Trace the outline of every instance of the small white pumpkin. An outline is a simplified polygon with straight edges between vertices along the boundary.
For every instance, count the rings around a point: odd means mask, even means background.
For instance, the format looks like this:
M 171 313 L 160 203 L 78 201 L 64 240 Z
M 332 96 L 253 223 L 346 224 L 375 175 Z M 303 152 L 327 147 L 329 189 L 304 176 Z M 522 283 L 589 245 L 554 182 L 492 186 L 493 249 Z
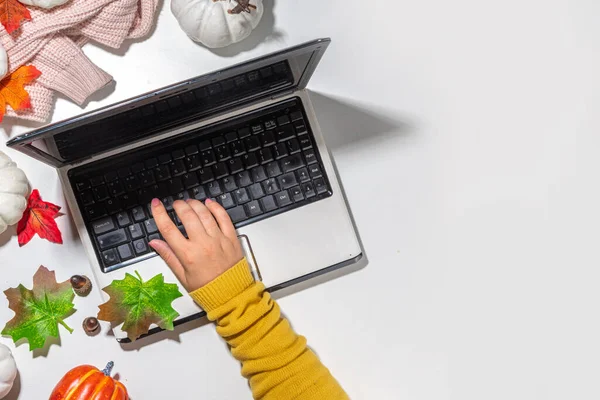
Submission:
M 15 224 L 20 220 L 27 205 L 27 196 L 29 187 L 27 178 L 25 174 L 21 169 L 17 168 L 16 164 L 4 153 L 0 151 L 0 233 L 4 232 L 8 226 Z
M 10 391 L 16 378 L 17 374 L 17 369 L 15 361 L 10 350 L 6 345 L 0 344 L 0 399 L 4 398 Z
M 245 39 L 260 22 L 264 10 L 262 0 L 171 0 L 171 9 L 182 29 L 192 40 L 199 42 L 210 48 L 220 48 Z
M 7 53 L 4 47 L 0 44 L 0 79 L 4 78 L 6 75 L 8 71 L 8 62 Z
M 29 6 L 34 6 L 46 9 L 50 9 L 54 7 L 59 6 L 65 3 L 70 0 L 19 0 L 22 4 L 31 5 Z

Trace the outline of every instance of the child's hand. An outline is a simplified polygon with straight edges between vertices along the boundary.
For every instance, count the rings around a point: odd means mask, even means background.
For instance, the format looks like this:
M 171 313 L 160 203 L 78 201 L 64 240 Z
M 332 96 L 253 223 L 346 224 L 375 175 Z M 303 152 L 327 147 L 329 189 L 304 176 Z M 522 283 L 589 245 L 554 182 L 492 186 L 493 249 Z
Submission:
M 168 265 L 186 289 L 191 292 L 209 283 L 238 262 L 243 258 L 243 253 L 234 227 L 229 216 L 223 207 L 215 201 L 206 200 L 206 205 L 197 200 L 175 201 L 173 206 L 186 231 L 189 239 L 185 238 L 171 219 L 163 205 L 158 199 L 152 199 L 152 213 L 158 228 L 165 241 L 159 240 L 152 240 L 149 245 L 155 249 Z

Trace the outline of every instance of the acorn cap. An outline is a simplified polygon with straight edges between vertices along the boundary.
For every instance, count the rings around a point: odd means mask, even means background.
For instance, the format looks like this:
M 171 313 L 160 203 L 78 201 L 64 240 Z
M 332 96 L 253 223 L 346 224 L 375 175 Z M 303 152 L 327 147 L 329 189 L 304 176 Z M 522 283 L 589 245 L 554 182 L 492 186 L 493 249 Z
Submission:
M 97 334 L 100 330 L 100 325 L 98 319 L 94 317 L 89 317 L 85 318 L 82 324 L 83 328 L 86 333 L 87 334 L 91 336 Z
M 90 292 L 92 288 L 91 280 L 87 276 L 83 275 L 73 275 L 70 279 L 71 285 L 75 293 L 79 296 L 87 296 Z

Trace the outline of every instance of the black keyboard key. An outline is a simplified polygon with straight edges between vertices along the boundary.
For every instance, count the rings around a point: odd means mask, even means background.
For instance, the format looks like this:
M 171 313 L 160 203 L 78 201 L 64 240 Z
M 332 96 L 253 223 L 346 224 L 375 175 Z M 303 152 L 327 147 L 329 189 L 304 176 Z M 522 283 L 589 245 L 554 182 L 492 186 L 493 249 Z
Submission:
M 309 150 L 304 151 L 304 155 L 306 160 L 306 163 L 309 165 L 317 162 L 318 161 L 315 153 L 313 149 L 309 149 Z
M 106 199 L 110 197 L 107 187 L 105 185 L 101 185 L 93 188 L 94 195 L 97 201 L 101 201 Z
M 120 227 L 124 227 L 129 225 L 131 224 L 131 220 L 128 213 L 126 212 L 120 212 L 115 215 L 117 222 Z
M 296 172 L 299 182 L 305 182 L 310 181 L 310 177 L 307 168 L 302 168 L 298 170 Z
M 260 183 L 256 183 L 248 187 L 253 199 L 258 199 L 264 196 L 265 194 L 262 186 Z
M 147 233 L 150 234 L 157 232 L 158 230 L 155 220 L 152 218 L 149 219 L 144 221 L 144 227 Z
M 288 115 L 284 115 L 277 118 L 277 122 L 280 126 L 282 125 L 289 124 L 290 122 L 290 118 Z
M 243 139 L 248 137 L 251 136 L 251 132 L 249 128 L 242 128 L 238 130 L 238 135 L 239 139 Z
M 138 162 L 140 163 L 136 163 L 131 166 L 131 172 L 134 174 L 136 174 L 144 170 L 145 168 L 145 167 L 144 163 Z
M 172 176 L 178 176 L 183 174 L 186 173 L 184 162 L 182 159 L 178 159 L 174 161 L 170 164 L 171 177 Z
M 282 189 L 287 189 L 298 184 L 294 172 L 290 172 L 285 174 L 278 177 L 279 184 Z
M 240 222 L 247 219 L 248 217 L 243 206 L 238 206 L 227 210 L 228 213 L 231 218 L 232 222 L 235 223 Z
M 245 188 L 236 189 L 233 193 L 234 198 L 236 203 L 239 205 L 249 202 L 251 200 L 247 191 Z
M 268 179 L 263 182 L 263 187 L 266 193 L 268 194 L 272 194 L 277 192 L 281 189 L 280 188 L 276 180 L 277 179 Z
M 188 172 L 190 172 L 199 169 L 202 165 L 199 154 L 195 154 L 193 155 L 187 156 L 184 160 L 185 166 Z
M 297 154 L 292 155 L 285 158 L 281 160 L 281 163 L 282 169 L 284 173 L 298 169 L 304 166 L 305 166 L 305 164 L 301 154 L 297 153 Z
M 257 137 L 253 136 L 246 139 L 245 138 L 245 143 L 247 151 L 254 151 L 260 148 L 261 147 L 260 142 Z
M 135 207 L 131 210 L 131 214 L 135 222 L 139 222 L 144 220 L 146 219 L 146 215 L 143 208 L 144 207 L 138 206 L 136 207 Z
M 110 198 L 112 199 L 108 199 L 105 203 L 106 210 L 108 214 L 113 214 L 121 210 L 121 206 L 119 201 L 118 199 Z
M 264 148 L 258 151 L 258 159 L 260 163 L 261 164 L 265 164 L 271 161 L 273 161 L 274 158 L 270 149 L 268 148 Z
M 191 198 L 188 192 L 187 191 L 183 191 L 176 194 L 175 199 L 176 200 L 180 200 L 185 201 Z
M 310 176 L 314 179 L 315 178 L 322 176 L 322 174 L 320 166 L 317 164 L 313 165 L 310 165 L 308 168 Z
M 216 148 L 216 147 L 224 145 L 226 142 L 224 137 L 219 136 L 217 137 L 216 137 L 211 140 L 212 144 L 212 146 Z
M 145 236 L 145 234 L 143 230 L 141 225 L 139 223 L 135 223 L 135 224 L 130 225 L 127 229 L 132 240 L 133 239 L 137 239 L 141 237 Z
M 119 256 L 118 255 L 116 249 L 112 249 L 102 252 L 102 258 L 104 266 L 108 267 L 116 264 L 120 262 Z
M 253 134 L 257 134 L 263 131 L 264 129 L 262 125 L 263 124 L 258 123 L 251 126 L 251 130 Z
M 200 156 L 202 163 L 203 166 L 206 167 L 210 166 L 216 163 L 216 157 L 213 151 L 213 150 L 208 149 L 210 150 L 205 150 L 201 152 Z
M 259 165 L 258 160 L 256 156 L 256 153 L 252 153 L 246 154 L 241 157 L 244 165 L 246 169 L 249 169 Z
M 253 182 L 249 171 L 243 171 L 236 174 L 235 177 L 240 187 L 245 187 L 251 185 Z
M 146 240 L 147 239 L 142 238 L 133 242 L 133 246 L 136 254 L 141 255 L 147 253 L 149 250 Z
M 151 169 L 156 167 L 157 165 L 158 167 L 158 160 L 155 158 L 151 158 L 145 161 L 145 165 L 146 169 Z
M 156 234 L 149 235 L 148 238 L 148 242 L 151 242 L 153 240 L 162 240 L 162 238 L 160 234 L 158 233 L 154 233 Z
M 254 200 L 245 205 L 248 217 L 253 217 L 262 214 L 263 212 L 258 201 Z
M 201 183 L 204 184 L 210 182 L 214 180 L 214 176 L 211 168 L 204 168 L 199 170 L 198 171 L 198 176 Z
M 169 211 L 173 210 L 173 204 L 175 200 L 174 199 L 172 196 L 166 196 L 162 198 L 161 197 L 161 202 L 162 202 L 166 210 Z
M 187 156 L 198 154 L 199 151 L 197 146 L 193 144 L 185 147 L 185 152 Z
M 251 83 L 258 81 L 259 77 L 259 75 L 258 71 L 252 71 L 247 74 L 248 80 Z
M 217 201 L 226 209 L 234 207 L 236 204 L 231 194 L 229 193 L 225 193 L 218 196 L 217 197 Z
M 209 196 L 214 198 L 222 193 L 223 193 L 222 189 L 218 181 L 209 182 L 206 186 Z
M 316 194 L 316 192 L 314 186 L 312 182 L 308 182 L 301 185 L 303 193 L 306 198 L 314 197 Z
M 263 147 L 266 147 L 271 145 L 275 143 L 275 137 L 273 129 L 268 131 L 262 132 L 259 136 L 260 141 Z
M 241 87 L 245 86 L 247 83 L 246 78 L 243 76 L 245 75 L 239 75 L 233 78 L 236 86 Z
M 182 225 L 178 225 L 177 227 L 182 235 L 187 238 L 188 236 L 184 226 Z
M 289 191 L 292 198 L 294 202 L 298 202 L 304 200 L 304 196 L 299 186 L 298 186 L 291 188 Z
M 95 201 L 94 196 L 91 190 L 87 190 L 83 192 L 82 192 L 80 196 L 84 206 L 88 206 L 89 205 L 94 204 Z
M 286 143 L 289 150 L 290 154 L 294 154 L 300 151 L 300 144 L 298 140 L 296 139 L 291 139 L 286 142 Z
M 126 260 L 134 257 L 131 247 L 129 244 L 125 244 L 118 247 L 117 250 L 121 260 Z
M 270 119 L 266 121 L 265 120 L 265 125 L 266 129 L 273 129 L 277 127 L 277 124 L 275 119 Z
M 272 76 L 273 72 L 270 66 L 268 66 L 266 67 L 261 69 L 260 72 L 260 73 L 263 78 L 263 79 Z
M 208 140 L 204 140 L 199 143 L 198 144 L 198 148 L 202 153 L 202 151 L 206 151 L 212 149 L 212 145 Z
M 273 146 L 272 150 L 274 155 L 277 160 L 282 158 L 288 155 L 288 151 L 287 147 L 285 143 L 278 143 L 277 145 Z
M 120 229 L 98 236 L 97 239 L 99 246 L 102 250 L 122 244 L 128 241 L 128 237 L 126 233 L 125 229 Z
M 158 157 L 158 162 L 161 164 L 167 164 L 171 162 L 172 160 L 172 158 L 170 154 L 163 154 L 159 156 Z
M 265 165 L 266 172 L 269 177 L 275 177 L 281 174 L 281 170 L 278 162 L 277 161 L 273 161 Z
M 265 171 L 264 167 L 260 166 L 256 167 L 251 170 L 252 176 L 254 182 L 259 182 L 264 180 L 267 179 L 266 171 Z
M 140 204 L 144 204 L 149 203 L 152 199 L 152 198 L 156 197 L 154 193 L 149 186 L 148 188 L 143 188 L 137 191 L 138 200 Z
M 260 201 L 261 206 L 264 211 L 267 212 L 274 210 L 277 208 L 274 198 L 272 195 L 268 195 L 270 196 L 263 197 Z
M 77 191 L 82 191 L 90 188 L 91 186 L 89 181 L 80 181 L 75 184 Z
M 197 174 L 193 172 L 185 174 L 182 176 L 183 182 L 183 184 L 186 189 L 190 189 L 195 186 L 199 185 L 199 182 Z
M 176 193 L 180 192 L 184 190 L 184 187 L 182 181 L 180 177 L 176 177 L 167 181 L 168 187 L 168 192 L 171 193 Z
M 301 137 L 299 141 L 299 147 L 300 147 L 304 150 L 306 150 L 312 148 L 312 143 L 309 136 L 303 136 L 305 137 Z
M 327 186 L 323 178 L 318 178 L 313 181 L 317 194 L 321 194 L 327 192 L 328 190 Z
M 244 169 L 241 158 L 231 158 L 227 163 L 229 167 L 229 170 L 231 174 L 235 174 L 243 170 Z
M 113 230 L 117 228 L 112 217 L 104 217 L 106 218 L 98 219 L 91 223 L 94 234 L 99 235 Z
M 295 111 L 290 114 L 290 117 L 292 121 L 296 121 L 302 119 L 303 117 L 302 112 L 300 111 Z
M 283 207 L 287 205 L 292 204 L 292 201 L 287 190 L 282 190 L 284 191 L 279 192 L 274 195 L 276 201 L 279 207 Z
M 207 197 L 204 187 L 200 186 L 198 186 L 193 188 L 190 192 L 191 197 L 192 197 L 197 200 L 204 201 Z
M 118 175 L 117 171 L 110 171 L 104 175 L 105 182 L 110 182 L 118 179 L 119 175 Z
M 127 167 L 123 167 L 125 168 L 120 168 L 118 171 L 118 175 L 120 178 L 124 178 L 131 175 L 131 172 L 129 168 Z
M 131 191 L 135 190 L 139 187 L 139 183 L 138 179 L 136 175 L 132 175 L 123 179 L 123 183 L 127 191 Z
M 225 134 L 225 140 L 228 142 L 233 142 L 237 140 L 238 139 L 237 132 L 233 131 L 231 132 L 227 132 L 229 133 Z
M 110 195 L 113 197 L 117 197 L 123 193 L 125 192 L 125 190 L 121 182 L 117 180 L 118 181 L 114 181 L 107 183 L 107 187 Z
M 152 171 L 144 171 L 139 173 L 138 173 L 137 177 L 139 182 L 141 186 L 147 186 L 151 185 L 155 183 L 154 175 L 153 175 Z
M 294 123 L 293 125 L 297 135 L 298 136 L 306 135 L 308 132 L 307 128 L 303 120 L 301 120 L 299 121 Z
M 219 179 L 225 176 L 229 175 L 229 170 L 228 172 L 227 166 L 224 162 L 220 162 L 213 167 L 215 179 Z
M 229 192 L 234 190 L 238 187 L 233 176 L 230 176 L 226 177 L 221 180 L 221 184 L 223 188 L 224 191 Z
M 231 158 L 231 153 L 228 145 L 223 145 L 215 148 L 216 153 L 218 161 L 224 161 L 230 158 Z
M 185 158 L 186 155 L 184 150 L 180 149 L 179 149 L 172 152 L 171 155 L 174 160 L 177 160 Z
M 202 87 L 198 88 L 193 91 L 196 98 L 200 100 L 202 100 L 208 97 L 209 95 L 209 93 L 206 87 Z
M 284 125 L 276 130 L 276 134 L 278 142 L 279 141 L 284 141 L 295 137 L 295 132 L 293 126 L 289 125 Z
M 104 183 L 104 177 L 102 176 L 97 176 L 92 178 L 91 177 L 90 182 L 92 187 L 97 186 L 98 186 Z
M 244 142 L 237 140 L 239 141 L 235 141 L 230 144 L 231 152 L 232 156 L 235 157 L 243 155 L 246 151 L 245 147 L 243 143 Z
M 119 199 L 121 203 L 122 208 L 124 209 L 128 209 L 134 207 L 138 204 L 137 196 L 133 193 L 127 193 L 122 196 Z
M 153 169 L 154 173 L 155 181 L 158 182 L 166 180 L 170 178 L 171 174 L 169 169 L 167 165 L 161 165 Z

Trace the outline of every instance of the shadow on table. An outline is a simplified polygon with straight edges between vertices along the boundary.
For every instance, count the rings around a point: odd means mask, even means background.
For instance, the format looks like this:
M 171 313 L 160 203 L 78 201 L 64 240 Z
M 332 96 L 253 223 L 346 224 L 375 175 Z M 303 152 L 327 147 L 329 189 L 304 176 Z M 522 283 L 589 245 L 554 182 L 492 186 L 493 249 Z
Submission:
M 1 234 L 0 235 L 0 248 L 7 244 L 11 239 L 13 236 L 17 236 L 16 227 L 16 225 L 15 225 L 7 227 L 9 228 Z
M 275 0 L 263 0 L 264 13 L 259 24 L 247 38 L 240 42 L 222 48 L 212 49 L 207 49 L 215 54 L 222 57 L 233 57 L 240 53 L 251 50 L 258 46 L 260 43 L 270 41 L 282 42 L 285 37 L 285 32 L 276 29 L 275 25 L 274 6 Z M 198 45 L 203 46 L 202 44 L 198 43 Z

